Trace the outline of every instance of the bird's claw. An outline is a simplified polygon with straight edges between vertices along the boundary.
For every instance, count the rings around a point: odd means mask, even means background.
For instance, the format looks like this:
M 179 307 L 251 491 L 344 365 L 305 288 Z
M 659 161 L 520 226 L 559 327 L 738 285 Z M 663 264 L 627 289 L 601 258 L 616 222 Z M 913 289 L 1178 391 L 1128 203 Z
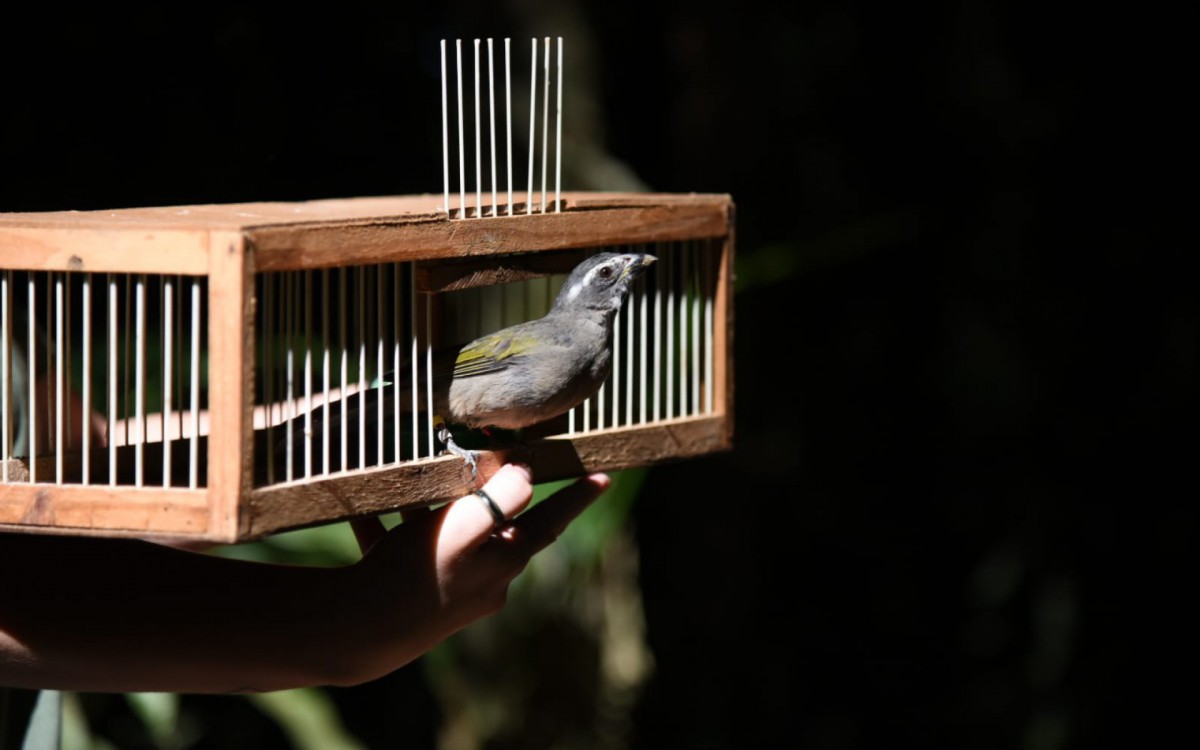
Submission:
M 434 420 L 437 437 L 445 446 L 447 450 L 463 459 L 470 469 L 472 485 L 476 483 L 478 477 L 477 466 L 479 454 L 477 451 L 462 448 L 457 445 L 449 429 L 443 420 L 439 417 Z

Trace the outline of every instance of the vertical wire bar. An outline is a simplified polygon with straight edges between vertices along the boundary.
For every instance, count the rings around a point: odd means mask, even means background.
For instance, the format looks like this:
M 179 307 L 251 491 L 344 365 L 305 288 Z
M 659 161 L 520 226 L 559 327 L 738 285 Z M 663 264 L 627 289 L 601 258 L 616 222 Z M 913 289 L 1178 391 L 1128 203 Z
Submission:
M 71 381 L 73 369 L 72 354 L 72 333 L 71 329 L 72 309 L 71 303 L 72 295 L 72 273 L 67 271 L 64 275 L 65 283 L 65 297 L 64 301 L 65 309 L 63 318 L 64 324 L 65 347 L 62 352 L 65 362 L 66 392 L 69 398 L 73 391 Z M 73 420 L 70 415 L 65 415 L 65 439 L 64 446 L 68 448 L 73 445 L 74 435 Z
M 395 458 L 396 464 L 402 460 L 401 399 L 401 342 L 402 330 L 401 326 L 402 298 L 402 272 L 400 263 L 393 263 L 393 324 L 392 328 L 393 342 L 393 417 L 394 421 L 393 430 Z
M 346 317 L 346 276 L 348 269 L 337 269 L 337 320 L 338 372 L 341 387 L 337 403 L 338 415 L 337 424 L 340 450 L 338 456 L 342 462 L 337 464 L 338 470 L 345 470 L 348 465 L 349 444 L 348 409 L 351 397 L 346 392 L 349 386 L 350 370 L 349 354 L 347 346 Z
M 492 197 L 492 216 L 498 216 L 499 205 L 498 198 L 496 150 L 495 100 L 493 38 L 488 38 L 487 43 L 490 122 L 490 146 Z
M 418 356 L 419 352 L 418 329 L 418 303 L 415 268 L 409 262 L 409 296 L 411 311 L 409 328 L 410 332 L 410 384 L 412 457 L 413 461 L 419 458 L 420 433 L 418 420 L 419 408 L 419 375 Z
M 53 430 L 52 420 L 54 420 L 55 382 L 52 376 L 55 369 L 55 354 L 53 332 L 51 327 L 54 319 L 53 306 L 54 306 L 53 283 L 55 277 L 53 273 L 46 273 L 45 319 L 47 328 L 47 333 L 44 340 L 46 349 L 45 354 L 47 365 L 45 383 L 45 393 L 47 413 L 47 430 Z M 54 433 L 47 432 L 47 450 L 53 450 Z
M 432 332 L 432 295 L 426 295 L 425 328 L 426 345 L 425 349 L 426 367 L 426 400 L 428 417 L 427 418 L 427 430 L 429 450 L 429 457 L 436 456 L 436 449 L 434 441 L 434 425 L 435 407 L 433 397 L 433 355 Z
M 674 284 L 673 252 L 662 252 L 660 247 L 659 257 L 662 266 L 660 279 L 661 283 L 667 287 L 666 298 L 667 319 L 665 323 L 666 333 L 666 361 L 664 378 L 666 393 L 666 415 L 668 419 L 675 417 L 675 408 L 674 401 L 676 372 L 674 355 L 675 351 Z
M 329 298 L 331 294 L 329 279 L 329 268 L 322 268 L 321 292 L 322 308 L 321 324 L 322 330 L 322 378 L 321 382 L 324 396 L 322 406 L 321 436 L 322 474 L 327 476 L 330 472 L 330 434 L 333 428 L 331 420 L 331 360 L 329 330 Z
M 37 441 L 37 430 L 36 373 L 37 345 L 36 334 L 36 281 L 34 272 L 28 272 L 28 322 L 27 326 L 28 342 L 27 346 L 29 403 L 28 423 L 29 427 L 29 465 L 30 483 L 37 482 L 37 472 L 36 467 L 38 442 Z
M 535 148 L 536 120 L 536 97 L 537 87 L 536 83 L 537 59 L 537 37 L 531 39 L 531 67 L 529 133 L 528 170 L 527 215 L 531 215 L 533 211 L 534 160 Z
M 550 56 L 550 37 L 545 37 L 544 42 L 544 56 L 543 77 L 544 81 L 543 104 L 541 183 L 541 211 L 544 215 L 546 208 L 547 166 L 549 133 L 548 126 L 550 82 L 549 78 Z
M 508 202 L 508 215 L 513 215 L 513 169 L 512 146 L 512 115 L 511 92 L 511 38 L 505 38 L 505 84 L 506 132 L 507 168 Z
M 187 374 L 185 354 L 186 347 L 190 346 L 184 334 L 186 319 L 187 292 L 186 277 L 176 274 L 172 289 L 172 314 L 174 343 L 172 349 L 174 361 L 173 369 L 169 377 L 162 378 L 169 381 L 172 391 L 172 426 L 179 424 L 173 439 L 180 440 L 187 438 L 188 429 L 183 422 L 189 417 L 184 404 L 184 385 Z M 189 456 L 184 466 L 191 467 L 191 457 Z
M 693 273 L 688 243 L 680 243 L 678 250 L 681 261 L 680 288 L 680 305 L 681 335 L 680 348 L 681 366 L 680 389 L 681 394 L 680 405 L 681 413 L 686 416 L 691 413 L 691 404 L 695 395 L 692 388 L 695 372 L 693 365 L 691 344 L 695 333 L 691 309 L 693 296 L 690 282 Z
M 555 212 L 561 212 L 561 163 L 562 141 L 562 103 L 563 81 L 563 40 L 561 36 L 557 38 L 558 46 L 557 73 L 556 126 L 556 148 L 555 163 L 556 167 L 555 188 Z
M 633 424 L 634 393 L 634 376 L 636 360 L 634 354 L 635 349 L 634 326 L 636 315 L 636 294 L 630 294 L 627 306 L 628 314 L 626 319 L 627 327 L 627 365 L 628 369 L 626 378 L 625 421 L 626 426 Z
M 568 435 L 574 435 L 576 432 L 576 408 L 573 408 L 568 411 L 567 415 L 568 419 L 567 432 Z
M 448 110 L 446 50 L 446 40 L 442 39 L 440 47 L 441 51 L 441 77 L 442 111 L 443 171 L 444 205 L 448 220 L 450 218 L 449 177 L 449 144 L 448 121 Z M 325 388 L 328 393 L 327 382 Z
M 174 303 L 173 284 L 169 276 L 163 278 L 161 288 L 162 312 L 160 316 L 163 328 L 163 350 L 162 354 L 163 380 L 162 436 L 163 444 L 163 487 L 170 487 L 171 480 L 170 432 L 172 415 L 172 402 L 173 374 L 172 370 L 173 338 L 173 309 Z
M 296 283 L 297 271 L 287 271 L 282 274 L 283 290 L 283 300 L 282 323 L 285 348 L 285 401 L 282 407 L 282 417 L 285 421 L 285 443 L 286 447 L 285 466 L 285 481 L 292 481 L 295 476 L 294 450 L 296 442 L 294 425 L 296 413 L 295 382 L 295 341 Z
M 178 424 L 177 438 L 182 440 L 185 434 L 184 423 L 186 412 L 182 407 L 184 403 L 185 372 L 184 361 L 185 340 L 184 335 L 184 319 L 183 308 L 186 298 L 185 276 L 177 274 L 175 283 L 177 312 L 174 316 L 176 349 L 175 360 L 175 397 L 174 402 L 177 406 L 176 413 Z
M 689 275 L 688 284 L 692 301 L 692 321 L 691 325 L 692 341 L 692 364 L 691 415 L 698 415 L 700 411 L 701 361 L 700 333 L 701 329 L 701 288 L 699 274 L 701 267 L 698 256 L 698 249 L 694 243 L 689 243 L 689 263 L 692 269 Z
M 652 355 L 653 361 L 651 384 L 652 407 L 651 412 L 651 421 L 658 421 L 662 419 L 663 398 L 662 358 L 663 332 L 664 323 L 663 314 L 663 288 L 664 282 L 669 284 L 669 275 L 656 273 L 656 281 L 654 291 L 652 336 L 653 340 Z M 656 252 L 662 257 L 661 247 L 656 247 Z
M 125 335 L 123 351 L 122 388 L 121 394 L 124 402 L 124 443 L 127 447 L 132 445 L 130 434 L 132 419 L 130 389 L 131 361 L 134 338 L 133 333 L 134 322 L 132 312 L 132 307 L 134 295 L 131 291 L 134 287 L 133 274 L 126 274 L 125 281 L 124 314 L 124 331 Z
M 271 378 L 272 396 L 269 403 L 268 414 L 268 424 L 273 431 L 276 426 L 283 430 L 282 411 L 285 388 L 286 341 L 281 341 L 285 323 L 283 318 L 284 312 L 285 283 L 284 272 L 279 272 L 272 275 L 272 303 L 269 309 L 271 324 L 269 331 L 269 349 L 272 365 L 269 372 Z M 274 369 L 275 354 L 282 354 L 279 370 Z M 274 446 L 281 439 L 277 437 L 270 442 Z
M 261 276 L 263 288 L 264 312 L 263 316 L 262 345 L 264 396 L 264 403 L 266 407 L 266 421 L 265 425 L 266 437 L 267 483 L 274 484 L 275 458 L 275 446 L 273 437 L 274 415 L 274 390 L 273 383 L 275 374 L 273 368 L 274 279 L 276 274 L 268 273 Z
M 92 397 L 93 388 L 92 363 L 93 354 L 92 347 L 92 314 L 91 291 L 93 274 L 85 273 L 82 278 L 81 294 L 82 312 L 82 379 L 81 410 L 82 414 L 81 433 L 81 484 L 90 485 L 90 464 Z
M 341 348 L 340 353 L 340 417 L 339 421 L 340 431 L 340 470 L 345 471 L 348 467 L 348 439 L 349 405 L 351 397 L 348 391 L 348 363 L 349 356 L 347 326 L 348 313 L 347 308 L 347 286 L 346 277 L 349 272 L 350 268 L 342 268 L 338 270 L 339 282 L 339 310 L 340 332 L 339 343 Z
M 366 423 L 367 409 L 366 366 L 367 362 L 366 349 L 366 323 L 365 314 L 366 280 L 367 266 L 359 266 L 357 270 L 357 295 L 358 299 L 357 322 L 358 362 L 357 384 L 359 401 L 358 416 L 358 464 L 360 469 L 366 468 Z
M 278 375 L 275 370 L 275 346 L 277 334 L 276 318 L 278 313 L 276 297 L 278 293 L 277 274 L 265 274 L 263 278 L 264 317 L 263 340 L 263 376 L 264 402 L 266 406 L 266 428 L 270 444 L 275 444 L 275 438 L 270 436 L 275 429 L 276 414 L 275 399 L 276 382 Z M 274 460 L 275 451 L 271 450 L 268 455 Z
M 189 448 L 189 488 L 194 489 L 198 488 L 199 458 L 200 407 L 200 368 L 201 298 L 200 279 L 193 279 L 191 283 L 191 331 L 190 344 L 191 348 L 190 383 L 190 410 L 191 430 Z
M 117 482 L 117 443 L 115 436 L 118 407 L 118 369 L 117 364 L 119 341 L 118 333 L 119 329 L 118 312 L 119 306 L 117 280 L 114 274 L 108 273 L 108 344 L 107 348 L 108 378 L 107 440 L 109 451 L 109 486 L 115 486 Z
M 678 259 L 678 276 L 676 283 L 678 306 L 677 317 L 679 328 L 678 354 L 679 358 L 678 393 L 678 416 L 690 416 L 691 384 L 693 372 L 691 354 L 692 325 L 691 312 L 691 299 L 689 281 L 692 271 L 687 241 L 672 243 L 672 251 Z
M 64 478 L 64 424 L 65 420 L 64 407 L 64 374 L 63 370 L 65 359 L 63 354 L 64 338 L 64 303 L 63 274 L 54 274 L 55 302 L 54 348 L 55 394 L 55 431 L 54 435 L 55 451 L 55 483 L 62 485 Z
M 377 419 L 377 465 L 385 464 L 385 443 L 384 439 L 385 417 L 385 393 L 386 385 L 384 381 L 385 365 L 385 347 L 386 309 L 385 305 L 386 295 L 384 266 L 375 266 L 377 297 L 375 306 L 378 312 L 376 337 L 377 341 L 377 361 L 375 382 L 376 382 L 377 407 L 376 411 Z
M 457 87 L 459 161 L 459 167 L 460 219 L 467 217 L 467 211 L 465 201 L 465 153 L 463 99 L 462 84 L 462 71 L 461 38 L 456 43 Z
M 590 397 L 584 400 L 580 407 L 581 411 L 582 431 L 585 433 L 589 432 L 591 428 L 591 416 L 592 398 Z M 547 47 L 549 47 L 549 39 L 547 39 Z
M 88 425 L 86 431 L 90 434 L 94 428 L 101 439 L 101 450 L 111 441 L 111 431 L 108 423 L 106 407 L 107 403 L 108 375 L 105 362 L 109 349 L 103 349 L 104 354 L 100 354 L 102 345 L 106 342 L 108 337 L 106 293 L 107 281 L 101 279 L 98 274 L 91 274 L 94 299 L 102 311 L 94 317 L 92 329 L 98 339 L 92 343 L 92 359 L 94 363 L 93 394 L 91 400 L 94 405 L 92 414 L 88 415 Z
M 620 427 L 621 368 L 623 364 L 621 355 L 622 349 L 622 338 L 621 334 L 624 314 L 627 306 L 623 305 L 618 311 L 614 319 L 613 357 L 612 378 L 612 427 Z
M 282 406 L 283 412 L 282 416 L 286 421 L 286 443 L 287 449 L 285 473 L 288 482 L 296 477 L 295 458 L 295 447 L 297 442 L 295 432 L 295 418 L 297 414 L 295 349 L 297 334 L 296 326 L 297 302 L 297 289 L 298 271 L 286 271 L 282 278 L 285 286 L 284 295 L 283 322 L 286 360 L 285 381 L 286 400 Z
M 10 352 L 12 348 L 10 302 L 10 290 L 12 283 L 12 270 L 5 270 L 0 279 L 0 350 L 0 461 L 2 465 L 0 481 L 9 482 L 9 467 L 8 462 L 12 452 L 10 428 L 11 410 L 11 371 Z
M 639 375 L 640 397 L 639 424 L 647 424 L 648 402 L 647 390 L 648 372 L 648 337 L 649 295 L 645 288 L 645 283 L 644 279 L 638 282 L 640 288 L 638 296 L 641 302 L 640 337 L 640 370 Z
M 689 401 L 688 397 L 690 380 L 689 373 L 689 364 L 687 355 L 689 335 L 688 283 L 689 269 L 687 251 L 686 247 L 676 247 L 675 251 L 679 258 L 679 292 L 678 297 L 679 307 L 678 316 L 680 328 L 679 346 L 680 358 L 679 389 L 680 396 L 679 405 L 681 415 L 686 414 Z
M 480 93 L 481 88 L 480 73 L 480 39 L 474 39 L 474 94 L 475 156 L 476 173 L 475 178 L 476 206 L 476 218 L 481 218 L 483 214 L 482 207 L 482 183 L 481 118 Z
M 576 434 L 577 428 L 577 408 L 586 408 L 586 398 L 584 404 L 579 407 L 575 407 L 569 410 L 567 414 L 568 419 L 567 430 L 567 435 L 572 435 Z M 549 296 L 550 286 L 551 282 L 549 277 L 547 277 L 547 296 Z
M 705 298 L 704 302 L 705 310 L 705 413 L 712 414 L 714 406 L 714 368 L 715 364 L 714 337 L 714 299 L 716 292 L 713 282 L 714 274 L 713 254 L 709 244 L 705 242 L 702 258 L 703 262 Z
M 144 448 L 146 431 L 145 422 L 145 320 L 146 316 L 145 301 L 146 276 L 142 274 L 137 277 L 135 289 L 136 293 L 135 308 L 135 369 L 134 373 L 135 381 L 135 486 L 142 487 L 144 478 Z
M 304 414 L 304 477 L 310 478 L 313 472 L 312 457 L 313 427 L 312 423 L 313 401 L 313 379 L 311 313 L 311 306 L 313 298 L 312 271 L 308 269 L 303 271 L 304 291 L 300 304 L 302 312 L 304 348 L 304 397 L 305 401 Z
M 167 351 L 165 337 L 169 334 L 164 325 L 165 295 L 165 282 L 168 277 L 156 274 L 146 278 L 147 308 L 146 316 L 155 315 L 158 323 L 157 329 L 147 322 L 146 357 L 144 364 L 146 369 L 146 409 L 144 433 L 144 440 L 148 443 L 154 442 L 153 427 L 155 413 L 152 408 L 158 406 L 158 421 L 162 425 L 159 436 L 160 440 L 165 436 L 166 428 L 165 413 L 162 406 L 170 399 L 166 392 L 158 393 L 159 397 L 157 403 L 153 398 L 156 388 L 160 391 L 164 390 L 162 377 Z M 157 282 L 157 294 L 154 293 L 154 287 Z

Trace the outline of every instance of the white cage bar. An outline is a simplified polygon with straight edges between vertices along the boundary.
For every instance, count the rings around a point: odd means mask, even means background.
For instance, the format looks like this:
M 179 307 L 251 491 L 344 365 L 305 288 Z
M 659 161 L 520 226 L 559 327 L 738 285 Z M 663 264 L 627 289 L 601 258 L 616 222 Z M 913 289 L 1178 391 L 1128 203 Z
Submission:
M 0 417 L 4 483 L 128 487 L 156 484 L 166 488 L 202 486 L 203 473 L 198 450 L 202 436 L 198 420 L 207 407 L 203 384 L 207 382 L 203 306 L 208 293 L 206 278 L 151 274 L 109 274 L 4 269 L 0 293 L 3 322 L 3 355 L 0 359 L 3 401 Z M 128 299 L 133 298 L 134 321 L 128 325 L 121 318 Z M 177 289 L 190 290 L 191 305 L 183 306 Z M 184 383 L 190 384 L 186 401 L 179 396 Z M 52 306 L 42 307 L 38 300 L 53 301 Z M 126 364 L 132 356 L 133 373 Z

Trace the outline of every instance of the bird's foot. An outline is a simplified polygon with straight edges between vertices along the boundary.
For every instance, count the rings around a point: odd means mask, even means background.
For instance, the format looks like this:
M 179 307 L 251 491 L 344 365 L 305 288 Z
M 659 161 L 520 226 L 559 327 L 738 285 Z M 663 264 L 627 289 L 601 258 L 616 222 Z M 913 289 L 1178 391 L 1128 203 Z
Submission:
M 479 455 L 478 451 L 461 448 L 454 440 L 451 432 L 442 418 L 435 417 L 434 423 L 438 439 L 443 443 L 448 451 L 462 458 L 471 471 L 471 481 L 473 486 L 477 481 L 478 476 L 477 467 Z

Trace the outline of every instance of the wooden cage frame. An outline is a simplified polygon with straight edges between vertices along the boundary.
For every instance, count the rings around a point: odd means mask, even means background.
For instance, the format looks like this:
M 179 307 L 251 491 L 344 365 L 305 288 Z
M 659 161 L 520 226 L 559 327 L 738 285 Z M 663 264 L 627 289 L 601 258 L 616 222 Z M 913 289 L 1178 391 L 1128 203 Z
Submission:
M 700 240 L 712 242 L 719 252 L 714 305 L 715 407 L 711 414 L 538 440 L 529 456 L 537 482 L 693 457 L 730 448 L 733 440 L 733 306 L 734 204 L 728 195 L 584 193 L 563 193 L 561 211 L 463 219 L 448 218 L 438 196 L 416 196 L 0 215 L 0 268 L 44 272 L 177 274 L 208 278 L 208 394 L 207 480 L 204 488 L 136 487 L 30 481 L 0 483 L 0 530 L 114 536 L 152 536 L 228 543 L 249 540 L 283 530 L 446 501 L 471 490 L 460 459 L 449 455 L 351 473 L 261 487 L 253 482 L 254 278 L 258 273 L 404 261 L 421 263 L 423 292 L 477 286 L 539 275 L 539 253 L 630 244 Z M 503 451 L 482 453 L 480 482 L 507 458 Z M 521 255 L 521 264 L 497 264 L 495 256 Z

